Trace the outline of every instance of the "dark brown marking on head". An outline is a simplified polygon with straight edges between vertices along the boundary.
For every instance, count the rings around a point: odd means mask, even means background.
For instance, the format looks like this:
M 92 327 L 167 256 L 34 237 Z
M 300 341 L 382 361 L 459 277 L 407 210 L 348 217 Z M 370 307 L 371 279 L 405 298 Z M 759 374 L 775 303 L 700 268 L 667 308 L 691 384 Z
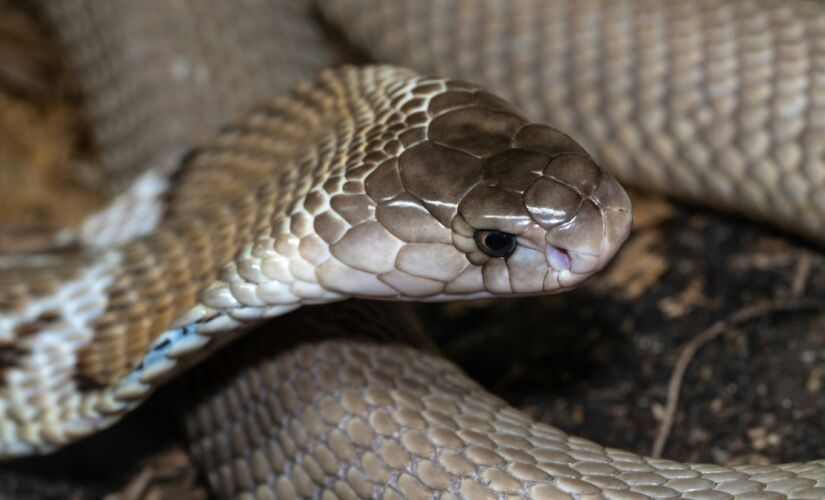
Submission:
M 513 137 L 523 126 L 527 125 L 527 121 L 515 114 L 509 112 L 495 111 L 480 107 L 469 107 L 451 111 L 434 119 L 430 125 L 428 132 L 428 137 L 437 143 L 481 157 L 501 152 L 510 148 Z
M 407 116 L 405 120 L 405 124 L 410 128 L 421 126 L 424 126 L 429 120 L 429 118 L 425 112 L 417 112 Z
M 364 157 L 362 161 L 368 164 L 376 164 L 381 162 L 387 159 L 387 154 L 377 148 L 381 145 L 381 141 L 375 142 L 377 143 L 367 145 L 367 149 L 371 151 L 366 155 Z
M 398 158 L 391 158 L 380 164 L 365 180 L 365 189 L 367 194 L 374 200 L 378 202 L 394 198 L 403 192 L 404 188 L 399 169 L 399 162 Z
M 409 149 L 402 154 L 399 160 L 399 165 L 402 181 L 407 192 L 421 200 L 431 213 L 438 218 L 441 223 L 447 227 L 455 213 L 456 207 L 466 193 L 482 180 L 484 173 L 482 164 L 480 160 L 466 153 L 427 141 Z
M 495 95 L 483 90 L 480 90 L 474 93 L 476 106 L 490 110 L 508 112 L 517 115 L 521 115 L 520 111 L 507 101 Z
M 572 153 L 588 156 L 585 150 L 569 136 L 553 128 L 542 125 L 531 124 L 518 131 L 514 138 L 514 147 L 521 148 L 543 153 L 551 157 L 551 158 L 561 154 Z
M 434 97 L 430 102 L 427 110 L 430 116 L 435 117 L 440 115 L 446 111 L 459 108 L 467 107 L 473 105 L 476 101 L 474 94 L 469 92 L 461 91 L 448 91 Z
M 484 166 L 486 177 L 490 182 L 507 189 L 523 193 L 541 176 L 544 169 L 551 159 L 544 154 L 520 149 L 510 149 L 485 159 Z
M 385 137 L 382 139 L 387 141 L 384 146 L 383 150 L 389 157 L 393 158 L 398 156 L 403 151 L 403 147 L 399 141 L 394 136 L 389 137 Z
M 409 113 L 417 110 L 422 107 L 423 103 L 424 103 L 424 99 L 420 97 L 411 99 L 404 103 L 401 107 L 401 111 L 404 113 Z
M 412 89 L 412 93 L 419 96 L 432 94 L 437 92 L 443 90 L 444 86 L 443 82 L 437 82 L 429 83 L 425 82 L 418 85 Z
M 595 191 L 602 180 L 603 170 L 588 158 L 577 154 L 565 154 L 558 156 L 551 161 L 544 170 L 545 175 L 559 180 L 567 184 L 586 197 L 591 196 Z
M 525 231 L 531 222 L 531 218 L 526 211 L 520 194 L 512 191 L 493 186 L 477 186 L 464 198 L 459 206 L 459 212 L 474 229 L 493 229 L 513 234 L 519 234 Z
M 421 126 L 410 129 L 404 132 L 399 135 L 399 139 L 404 147 L 410 147 L 419 143 L 426 140 L 427 135 L 427 131 L 426 127 Z
M 446 86 L 447 90 L 454 91 L 452 90 L 474 92 L 480 89 L 477 84 L 472 83 L 462 80 L 450 80 L 446 82 Z

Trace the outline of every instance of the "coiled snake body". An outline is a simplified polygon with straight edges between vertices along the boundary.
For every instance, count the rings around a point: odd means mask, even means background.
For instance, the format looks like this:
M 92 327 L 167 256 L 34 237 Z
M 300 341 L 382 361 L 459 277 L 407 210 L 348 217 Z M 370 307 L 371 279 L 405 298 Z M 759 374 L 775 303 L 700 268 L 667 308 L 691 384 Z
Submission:
M 306 2 L 265 1 L 155 2 L 60 0 L 41 5 L 79 74 L 104 162 L 121 194 L 112 206 L 73 232 L 73 252 L 6 257 L 0 263 L 0 342 L 16 353 L 0 385 L 0 450 L 8 457 L 49 451 L 113 423 L 162 383 L 236 336 L 245 325 L 307 305 L 357 297 L 433 300 L 557 292 L 573 287 L 608 262 L 630 231 L 630 204 L 622 188 L 568 136 L 525 117 L 572 132 L 612 172 L 630 182 L 750 214 L 822 242 L 825 231 L 825 173 L 823 129 L 824 8 L 815 2 L 495 1 L 472 2 L 333 0 L 318 4 L 323 16 L 379 59 L 430 73 L 479 82 L 516 103 L 518 108 L 475 85 L 387 66 L 335 69 L 243 114 L 251 104 L 280 93 L 331 63 Z M 737 468 L 654 460 L 602 447 L 533 421 L 482 390 L 452 365 L 425 350 L 413 325 L 378 306 L 323 306 L 282 323 L 305 343 L 274 349 L 249 342 L 236 350 L 218 385 L 187 418 L 194 453 L 207 468 L 212 485 L 224 496 L 292 497 L 471 498 L 820 498 L 825 496 L 825 462 Z

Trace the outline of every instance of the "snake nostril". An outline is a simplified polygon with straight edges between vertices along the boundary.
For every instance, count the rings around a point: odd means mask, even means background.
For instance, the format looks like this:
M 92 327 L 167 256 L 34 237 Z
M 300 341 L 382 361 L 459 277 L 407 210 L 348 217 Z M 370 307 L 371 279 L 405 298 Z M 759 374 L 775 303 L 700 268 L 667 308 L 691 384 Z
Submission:
M 564 270 L 569 270 L 572 266 L 572 258 L 567 250 L 557 247 L 551 245 L 547 247 L 546 253 L 547 261 L 552 268 L 559 271 Z

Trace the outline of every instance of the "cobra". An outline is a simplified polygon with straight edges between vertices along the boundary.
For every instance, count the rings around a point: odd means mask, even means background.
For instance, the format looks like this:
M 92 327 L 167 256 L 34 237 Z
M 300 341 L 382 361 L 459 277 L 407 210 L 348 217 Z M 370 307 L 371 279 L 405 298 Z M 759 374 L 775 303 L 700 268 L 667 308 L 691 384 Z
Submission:
M 620 185 L 573 140 L 542 122 L 573 132 L 617 177 L 767 219 L 821 242 L 825 217 L 818 95 L 816 37 L 824 14 L 817 3 L 731 2 L 434 2 L 389 3 L 345 0 L 318 3 L 322 14 L 378 60 L 452 78 L 430 78 L 399 67 L 375 66 L 318 71 L 332 63 L 304 2 L 149 2 L 62 0 L 41 5 L 78 72 L 105 165 L 121 194 L 111 206 L 72 232 L 77 252 L 4 258 L 0 278 L 2 343 L 18 352 L 0 387 L 0 448 L 7 457 L 46 452 L 113 424 L 165 382 L 233 339 L 249 324 L 283 314 L 318 333 L 276 350 L 250 342 L 224 349 L 243 366 L 221 372 L 220 381 L 187 420 L 194 449 L 216 490 L 225 496 L 294 497 L 602 497 L 809 498 L 823 495 L 823 463 L 734 468 L 653 460 L 596 445 L 533 421 L 485 392 L 448 362 L 419 347 L 418 333 L 378 306 L 318 306 L 312 314 L 289 311 L 351 297 L 412 300 L 436 300 L 558 292 L 575 286 L 606 264 L 630 231 L 630 203 Z M 779 64 L 776 54 L 791 55 L 798 64 Z M 483 88 L 513 100 L 517 108 Z

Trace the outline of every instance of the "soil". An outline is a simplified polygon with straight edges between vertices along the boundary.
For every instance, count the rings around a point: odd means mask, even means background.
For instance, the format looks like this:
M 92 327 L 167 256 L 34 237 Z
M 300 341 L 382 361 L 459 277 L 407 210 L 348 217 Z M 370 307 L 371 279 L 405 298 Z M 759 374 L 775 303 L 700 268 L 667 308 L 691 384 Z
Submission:
M 663 456 L 678 460 L 741 464 L 808 460 L 825 456 L 825 313 L 825 259 L 819 249 L 786 233 L 737 217 L 638 194 L 634 197 L 635 231 L 610 269 L 577 291 L 559 296 L 420 306 L 428 328 L 438 340 L 444 352 L 481 383 L 522 410 L 565 431 L 608 445 L 649 455 L 667 414 L 668 382 L 685 347 L 718 322 L 720 333 L 699 347 L 686 369 Z M 0 252 L 25 251 L 40 244 L 45 231 L 79 222 L 86 213 L 103 204 L 101 181 L 70 75 L 36 21 L 16 3 L 0 1 Z M 0 498 L 208 498 L 208 492 L 188 454 L 168 405 L 161 398 L 176 397 L 169 391 L 165 392 L 109 430 L 50 456 L 0 465 Z M 749 321 L 731 321 L 745 307 L 758 307 Z M 779 305 L 786 311 L 770 313 Z

